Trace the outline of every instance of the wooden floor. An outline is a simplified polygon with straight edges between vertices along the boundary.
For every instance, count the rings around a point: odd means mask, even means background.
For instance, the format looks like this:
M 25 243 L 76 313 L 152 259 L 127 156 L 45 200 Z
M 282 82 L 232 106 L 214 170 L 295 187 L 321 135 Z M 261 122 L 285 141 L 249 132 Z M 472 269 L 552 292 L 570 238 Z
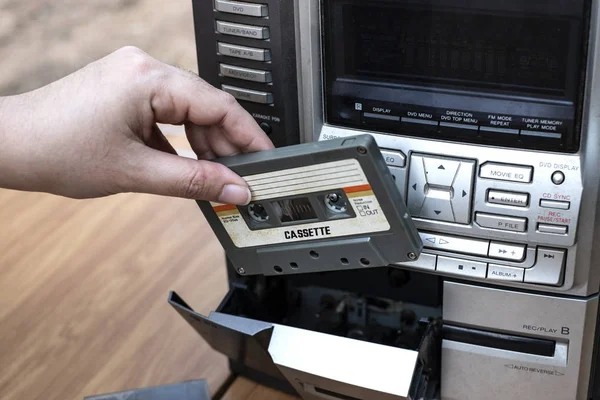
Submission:
M 213 351 L 167 303 L 168 291 L 175 290 L 199 312 L 208 313 L 216 307 L 226 291 L 227 286 L 223 252 L 196 205 L 191 201 L 136 194 L 120 195 L 102 199 L 78 201 L 48 195 L 0 190 L 0 400 L 50 400 L 81 399 L 85 396 L 177 382 L 190 379 L 207 379 L 212 393 L 216 393 L 229 376 L 225 357 Z M 224 399 L 292 399 L 277 392 L 262 388 L 252 382 L 238 379 Z

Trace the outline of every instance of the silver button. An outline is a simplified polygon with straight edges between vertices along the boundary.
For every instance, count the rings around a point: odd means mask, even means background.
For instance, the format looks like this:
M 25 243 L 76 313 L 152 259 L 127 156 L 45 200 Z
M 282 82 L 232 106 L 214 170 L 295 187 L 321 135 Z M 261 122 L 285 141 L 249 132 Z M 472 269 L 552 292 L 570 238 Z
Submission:
M 570 208 L 570 202 L 566 201 L 543 200 L 540 200 L 540 206 L 544 208 L 558 209 L 565 210 L 569 210 Z
M 437 256 L 432 254 L 421 253 L 419 259 L 413 262 L 408 262 L 397 264 L 408 267 L 434 271 L 436 268 L 436 264 Z
M 567 234 L 568 230 L 568 226 L 555 225 L 545 224 L 538 224 L 538 230 L 540 233 L 553 234 L 563 235 Z
M 485 278 L 487 271 L 487 264 L 483 263 L 458 259 L 440 256 L 439 255 L 437 262 L 437 271 L 450 274 L 478 278 Z
M 425 247 L 438 250 L 482 256 L 487 257 L 489 248 L 489 241 L 486 240 L 461 238 L 448 235 L 444 235 L 424 232 L 419 232 L 421 239 Z
M 489 203 L 494 204 L 513 206 L 518 207 L 527 207 L 529 204 L 529 195 L 525 193 L 518 193 L 494 190 L 490 190 L 488 193 L 487 200 Z
M 266 49 L 255 48 L 230 44 L 219 42 L 218 45 L 218 52 L 223 55 L 226 56 L 251 60 L 264 62 L 271 60 L 271 55 L 270 50 Z
M 560 171 L 557 171 L 553 173 L 551 178 L 553 183 L 556 185 L 560 185 L 565 182 L 565 177 L 564 173 Z
M 268 83 L 272 82 L 272 75 L 270 71 L 259 70 L 246 68 L 230 65 L 224 64 L 220 64 L 220 71 L 223 76 L 244 80 L 262 83 Z
M 227 85 L 222 85 L 222 90 L 232 95 L 239 100 L 243 100 L 256 103 L 265 104 L 273 104 L 273 98 L 271 93 L 241 88 L 231 86 Z
M 412 216 L 441 221 L 469 224 L 471 219 L 472 190 L 475 162 L 468 160 L 442 158 L 413 154 L 411 158 L 409 177 L 407 202 Z
M 512 165 L 488 162 L 481 165 L 480 176 L 483 178 L 506 181 L 529 183 L 532 181 L 533 169 L 532 167 L 524 166 Z
M 450 222 L 454 222 L 454 216 L 451 201 L 451 192 L 443 189 L 428 189 L 423 206 L 419 214 L 420 217 L 434 220 Z
M 516 232 L 525 232 L 527 227 L 527 219 L 525 218 L 510 217 L 488 214 L 481 213 L 477 213 L 475 218 L 478 225 L 487 228 Z
M 526 271 L 522 268 L 517 268 L 498 265 L 493 264 L 489 264 L 488 268 L 487 279 L 492 280 L 503 281 L 518 282 L 522 282 L 524 278 L 524 273 Z
M 381 149 L 381 152 L 388 166 L 394 166 L 402 168 L 406 166 L 406 156 L 401 152 Z
M 472 204 L 472 191 L 475 168 L 475 162 L 462 160 L 452 186 L 453 191 L 452 206 L 456 223 L 465 224 L 471 224 Z
M 460 165 L 459 161 L 428 157 L 423 157 L 428 185 L 444 186 L 450 188 L 452 185 L 457 172 Z
M 426 180 L 424 164 L 422 157 L 413 155 L 411 158 L 409 174 L 407 204 L 411 215 L 415 217 L 419 217 L 425 200 L 425 192 L 427 180 Z
M 220 12 L 237 14 L 250 16 L 257 17 L 264 17 L 268 16 L 268 9 L 267 5 L 261 4 L 232 1 L 220 0 L 215 0 L 215 6 L 216 10 Z
M 564 263 L 566 254 L 567 251 L 544 248 L 538 248 L 536 264 L 532 268 L 525 270 L 525 275 L 524 282 L 527 283 L 557 286 L 562 283 Z
M 489 253 L 489 257 L 493 258 L 506 260 L 513 261 L 520 261 L 524 259 L 525 255 L 526 245 L 510 244 L 492 241 L 490 244 Z
M 388 167 L 396 184 L 396 186 L 404 199 L 405 199 L 406 193 L 406 170 L 398 167 Z
M 269 29 L 266 27 L 255 26 L 219 21 L 216 22 L 217 32 L 222 34 L 257 39 L 269 39 Z

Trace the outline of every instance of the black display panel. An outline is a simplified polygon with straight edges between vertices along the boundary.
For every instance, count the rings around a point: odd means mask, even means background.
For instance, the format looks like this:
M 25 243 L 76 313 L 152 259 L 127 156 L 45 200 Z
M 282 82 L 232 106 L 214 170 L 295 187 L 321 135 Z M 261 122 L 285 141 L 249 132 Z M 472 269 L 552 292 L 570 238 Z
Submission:
M 531 2 L 526 3 L 509 0 L 464 1 L 460 0 L 393 1 L 325 0 L 323 9 L 326 119 L 329 124 L 360 128 L 386 133 L 428 137 L 521 148 L 569 152 L 577 151 L 579 143 L 579 124 L 587 40 L 589 4 L 582 0 Z

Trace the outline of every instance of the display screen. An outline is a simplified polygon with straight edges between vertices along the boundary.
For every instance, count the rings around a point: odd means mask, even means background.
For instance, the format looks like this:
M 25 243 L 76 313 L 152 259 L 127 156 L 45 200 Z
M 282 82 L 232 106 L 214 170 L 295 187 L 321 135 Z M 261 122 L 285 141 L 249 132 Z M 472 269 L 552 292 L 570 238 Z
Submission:
M 317 215 L 308 198 L 296 198 L 294 199 L 282 200 L 274 202 L 274 208 L 280 211 L 280 219 L 282 223 L 305 221 L 315 219 L 317 219 Z
M 352 62 L 346 64 L 346 73 L 351 76 L 415 80 L 455 83 L 501 87 L 520 87 L 526 90 L 532 89 L 563 92 L 566 88 L 567 55 L 570 38 L 570 28 L 568 20 L 522 16 L 510 16 L 482 14 L 465 11 L 442 11 L 420 8 L 379 7 L 347 4 L 343 6 L 346 52 Z
M 326 120 L 329 124 L 378 132 L 508 147 L 570 152 L 577 152 L 580 140 L 581 117 L 589 26 L 589 0 L 432 0 L 324 0 L 323 34 Z

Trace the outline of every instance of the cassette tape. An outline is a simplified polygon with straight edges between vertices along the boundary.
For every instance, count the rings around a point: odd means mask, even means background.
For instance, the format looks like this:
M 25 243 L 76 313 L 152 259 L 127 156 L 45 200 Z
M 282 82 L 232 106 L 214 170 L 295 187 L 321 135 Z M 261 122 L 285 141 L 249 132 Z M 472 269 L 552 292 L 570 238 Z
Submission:
M 252 194 L 251 204 L 243 207 L 203 201 L 197 202 L 225 250 L 228 258 L 238 272 L 245 275 L 270 275 L 308 273 L 338 270 L 380 267 L 414 260 L 419 257 L 423 245 L 402 197 L 375 141 L 369 134 L 353 137 L 295 145 L 266 151 L 223 158 L 216 160 L 240 175 L 248 184 Z

